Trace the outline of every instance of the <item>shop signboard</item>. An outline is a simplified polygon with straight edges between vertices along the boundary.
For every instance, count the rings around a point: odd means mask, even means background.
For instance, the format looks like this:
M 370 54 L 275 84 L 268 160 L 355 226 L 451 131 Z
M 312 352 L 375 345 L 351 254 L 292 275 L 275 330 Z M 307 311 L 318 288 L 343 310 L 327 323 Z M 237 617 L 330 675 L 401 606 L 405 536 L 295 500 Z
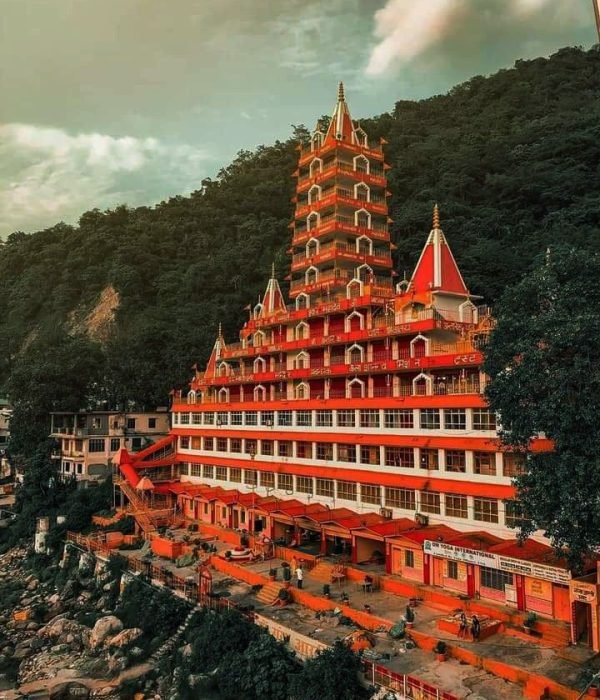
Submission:
M 508 557 L 485 551 L 453 546 L 444 542 L 424 540 L 424 551 L 433 556 L 460 561 L 486 567 L 549 581 L 553 583 L 568 585 L 572 575 L 568 570 L 519 559 Z

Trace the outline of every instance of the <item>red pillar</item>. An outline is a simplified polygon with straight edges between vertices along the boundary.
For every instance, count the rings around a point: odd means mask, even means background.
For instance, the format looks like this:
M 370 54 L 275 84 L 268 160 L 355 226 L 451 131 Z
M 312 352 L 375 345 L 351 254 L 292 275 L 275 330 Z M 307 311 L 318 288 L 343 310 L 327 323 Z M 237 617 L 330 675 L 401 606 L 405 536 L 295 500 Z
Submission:
M 526 608 L 525 594 L 524 581 L 524 575 L 515 574 L 515 581 L 517 600 L 517 609 L 520 611 L 524 611 Z
M 430 571 L 431 565 L 431 557 L 429 554 L 425 554 L 424 557 L 423 580 L 424 585 L 429 585 L 431 577 Z
M 385 570 L 387 574 L 392 574 L 392 550 L 391 545 L 387 544 L 385 546 Z
M 351 538 L 351 562 L 356 565 L 358 556 L 357 553 L 356 540 L 355 538 Z
M 320 553 L 325 555 L 327 552 L 327 542 L 325 533 L 322 529 L 321 531 L 320 552 Z

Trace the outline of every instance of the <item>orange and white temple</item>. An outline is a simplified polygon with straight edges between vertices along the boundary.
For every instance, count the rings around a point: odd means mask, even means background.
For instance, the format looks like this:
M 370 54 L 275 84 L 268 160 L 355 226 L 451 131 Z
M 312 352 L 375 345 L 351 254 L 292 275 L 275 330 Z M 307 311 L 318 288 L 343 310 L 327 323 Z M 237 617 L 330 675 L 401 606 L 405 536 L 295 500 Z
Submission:
M 182 515 L 201 524 L 265 532 L 276 542 L 299 545 L 320 554 L 346 553 L 352 562 L 379 561 L 390 574 L 570 622 L 571 618 L 570 574 L 540 537 L 519 546 L 513 529 L 520 514 L 515 507 L 512 480 L 522 466 L 522 457 L 501 448 L 495 416 L 484 400 L 483 350 L 493 323 L 488 311 L 470 292 L 444 233 L 437 204 L 433 209 L 433 223 L 411 278 L 402 280 L 393 268 L 384 144 L 373 144 L 351 118 L 342 85 L 327 132 L 316 127 L 309 144 L 300 148 L 290 250 L 289 303 L 285 299 L 273 268 L 264 294 L 240 332 L 238 342 L 228 342 L 219 331 L 204 373 L 197 370 L 188 391 L 173 396 L 171 437 L 134 457 L 124 452 L 119 456 L 125 494 L 135 500 L 135 485 L 144 473 L 154 485 L 155 499 L 176 499 Z M 538 440 L 533 449 L 551 449 L 547 440 Z

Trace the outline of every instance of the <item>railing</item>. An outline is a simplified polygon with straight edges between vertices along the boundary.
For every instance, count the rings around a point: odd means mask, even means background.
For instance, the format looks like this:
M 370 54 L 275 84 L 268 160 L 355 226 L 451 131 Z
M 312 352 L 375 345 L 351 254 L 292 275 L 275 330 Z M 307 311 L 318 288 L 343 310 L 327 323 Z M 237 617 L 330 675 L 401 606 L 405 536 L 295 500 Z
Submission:
M 374 248 L 373 250 L 357 249 L 356 244 L 350 244 L 338 242 L 320 246 L 318 250 L 298 253 L 293 256 L 291 265 L 295 265 L 316 259 L 325 259 L 328 255 L 333 256 L 338 254 L 343 255 L 360 256 L 360 258 L 384 258 L 388 261 L 391 261 L 391 254 L 389 249 L 381 248 Z
M 301 189 L 307 184 L 312 183 L 317 183 L 335 176 L 336 172 L 350 173 L 352 177 L 364 178 L 365 182 L 381 186 L 385 186 L 386 179 L 384 170 L 376 165 L 370 164 L 369 172 L 364 166 L 353 167 L 353 164 L 342 161 L 332 161 L 323 164 L 323 170 L 314 173 L 302 176 L 298 178 L 298 188 Z
M 374 685 L 382 686 L 396 692 L 402 693 L 402 696 L 406 698 L 417 698 L 420 700 L 458 700 L 456 696 L 410 675 L 396 673 L 385 667 L 364 659 L 362 660 L 364 677 Z
M 318 225 L 310 229 L 301 224 L 297 225 L 294 232 L 293 243 L 299 243 L 304 239 L 308 239 L 311 235 L 316 237 L 335 229 L 337 224 L 342 231 L 359 235 L 367 235 L 372 238 L 387 239 L 388 229 L 387 224 L 372 221 L 370 226 L 357 225 L 353 217 L 346 216 L 335 214 L 331 214 L 320 218 Z

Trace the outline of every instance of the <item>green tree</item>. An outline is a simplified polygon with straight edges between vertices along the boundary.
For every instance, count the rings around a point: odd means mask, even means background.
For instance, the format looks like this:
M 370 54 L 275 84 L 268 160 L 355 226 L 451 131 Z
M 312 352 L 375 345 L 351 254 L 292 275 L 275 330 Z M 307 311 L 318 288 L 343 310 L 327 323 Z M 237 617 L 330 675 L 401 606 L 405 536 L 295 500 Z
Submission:
M 244 653 L 232 652 L 222 658 L 217 676 L 219 690 L 226 700 L 236 700 L 241 697 L 247 700 L 288 700 L 290 696 L 290 680 L 299 669 L 299 665 L 293 653 L 287 649 L 284 643 L 278 641 L 269 634 L 261 630 L 259 636 L 249 644 Z
M 360 665 L 358 657 L 343 643 L 339 641 L 331 648 L 323 651 L 313 658 L 306 661 L 299 674 L 293 677 L 290 691 L 295 700 L 367 700 L 373 695 L 373 690 L 364 687 L 358 677 Z
M 508 288 L 496 311 L 497 323 L 486 352 L 485 369 L 492 379 L 486 391 L 491 405 L 500 415 L 504 442 L 527 453 L 525 472 L 515 480 L 524 519 L 521 537 L 541 528 L 559 551 L 566 547 L 570 563 L 577 572 L 581 569 L 583 557 L 600 545 L 600 431 L 598 427 L 600 402 L 600 255 L 567 247 L 556 247 L 543 258 L 535 270 L 518 283 Z M 554 443 L 554 451 L 543 453 L 531 451 L 533 437 L 542 433 Z

